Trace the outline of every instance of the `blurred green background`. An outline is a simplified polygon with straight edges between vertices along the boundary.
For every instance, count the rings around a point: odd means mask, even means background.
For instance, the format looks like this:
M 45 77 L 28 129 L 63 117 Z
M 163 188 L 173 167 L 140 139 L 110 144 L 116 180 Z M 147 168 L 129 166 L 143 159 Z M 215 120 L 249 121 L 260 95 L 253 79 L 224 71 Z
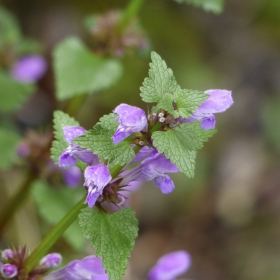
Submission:
M 191 180 L 180 174 L 171 175 L 177 187 L 172 194 L 164 195 L 151 184 L 144 184 L 140 190 L 132 194 L 131 206 L 136 210 L 140 225 L 140 232 L 124 279 L 140 280 L 144 278 L 147 272 L 161 255 L 176 250 L 186 249 L 192 256 L 192 266 L 185 278 L 201 280 L 280 280 L 280 68 L 280 0 L 227 0 L 223 14 L 216 15 L 188 5 L 181 5 L 169 0 L 148 0 L 139 14 L 139 20 L 151 42 L 151 49 L 159 53 L 172 70 L 179 84 L 184 88 L 203 90 L 218 88 L 232 90 L 235 103 L 227 112 L 217 116 L 217 133 L 198 154 L 195 178 Z M 70 35 L 76 35 L 88 41 L 88 35 L 82 23 L 86 15 L 124 8 L 128 1 L 112 0 L 97 1 L 79 0 L 48 1 L 22 0 L 6 0 L 1 3 L 19 19 L 24 34 L 40 41 L 45 48 L 49 68 L 45 77 L 41 80 L 37 91 L 23 108 L 12 116 L 14 122 L 23 132 L 28 128 L 40 130 L 51 125 L 55 91 L 51 55 L 56 44 Z M 139 88 L 148 73 L 150 58 L 131 54 L 122 59 L 124 70 L 122 78 L 108 90 L 90 95 L 76 116 L 83 128 L 91 128 L 103 114 L 109 113 L 120 103 L 126 103 L 148 109 L 139 96 Z M 0 244 L 2 249 L 11 244 L 27 244 L 32 250 L 50 227 L 42 222 L 31 198 L 9 226 Z M 62 238 L 54 249 L 62 253 L 66 260 L 82 257 L 95 251 L 87 244 L 83 250 L 75 250 Z M 14 168 L 0 173 L 0 182 L 10 194 L 22 179 L 21 170 Z M 63 108 L 63 103 L 58 105 Z

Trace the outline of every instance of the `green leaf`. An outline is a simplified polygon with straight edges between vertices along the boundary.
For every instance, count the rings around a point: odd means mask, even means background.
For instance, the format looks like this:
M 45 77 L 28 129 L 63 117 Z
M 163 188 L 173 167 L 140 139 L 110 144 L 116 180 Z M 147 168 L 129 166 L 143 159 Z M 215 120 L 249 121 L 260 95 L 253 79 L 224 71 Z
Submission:
M 53 141 L 51 151 L 51 158 L 54 160 L 56 164 L 58 163 L 58 159 L 63 151 L 69 146 L 68 142 L 65 140 L 64 136 L 64 132 L 62 128 L 64 126 L 79 126 L 79 123 L 71 117 L 65 113 L 61 111 L 55 111 L 54 114 L 54 135 L 56 140 Z
M 13 164 L 15 159 L 17 158 L 16 149 L 18 144 L 20 140 L 20 136 L 14 131 L 9 128 L 0 127 L 0 156 L 1 154 L 0 167 L 2 169 L 9 168 Z
M 9 12 L 1 7 L 0 8 L 0 35 L 1 33 L 0 40 L 0 45 L 7 45 L 12 44 L 19 41 L 21 37 L 21 34 L 18 22 L 16 18 Z
M 76 188 L 72 189 L 66 188 L 54 189 L 49 186 L 46 182 L 42 181 L 36 181 L 32 189 L 32 195 L 35 202 L 38 208 L 39 213 L 42 218 L 49 224 L 56 225 L 72 208 L 85 194 L 84 188 Z M 81 250 L 85 244 L 85 239 L 81 233 L 81 229 L 77 219 L 65 232 L 63 235 L 68 242 L 77 250 Z
M 78 94 L 96 92 L 108 88 L 118 80 L 122 73 L 122 65 L 115 59 L 105 59 L 97 56 L 87 49 L 79 38 L 72 37 L 65 40 L 57 46 L 54 52 L 54 67 L 58 99 L 63 100 L 74 96 Z
M 162 60 L 160 56 L 153 51 L 151 55 L 152 59 L 152 63 L 150 63 L 149 78 L 145 78 L 143 85 L 140 89 L 141 91 L 141 96 L 143 101 L 148 103 L 153 102 L 159 102 L 162 97 L 165 93 L 173 93 L 180 88 L 176 81 L 172 71 L 169 67 L 168 69 L 164 60 Z
M 152 133 L 153 144 L 158 150 L 160 153 L 164 153 L 165 156 L 170 159 L 172 163 L 177 165 L 177 167 L 189 177 L 192 178 L 194 177 L 195 162 L 197 150 L 198 149 L 203 147 L 203 142 L 207 141 L 217 130 L 204 130 L 200 128 L 201 122 L 195 122 L 191 123 L 182 124 L 174 129 L 171 129 L 165 132 L 159 131 Z
M 138 230 L 138 222 L 135 216 L 135 212 L 129 207 L 126 207 L 112 215 L 107 213 L 94 211 L 93 209 L 89 208 L 83 209 L 79 217 L 79 222 L 85 238 L 90 239 L 92 243 L 92 246 L 96 248 L 96 254 L 98 257 L 102 257 L 102 264 L 105 268 L 110 280 L 121 280 L 126 268 L 130 253 L 134 246 L 134 241 L 137 236 Z
M 201 104 L 210 96 L 201 91 L 194 90 L 180 89 L 179 89 L 174 92 L 174 94 L 170 94 L 168 93 L 164 94 L 157 105 L 157 109 L 163 109 L 170 113 L 171 114 L 176 118 L 180 116 L 184 118 L 186 118 L 193 114 L 199 106 Z M 176 109 L 173 109 L 175 105 Z
M 135 154 L 130 144 L 130 140 L 125 140 L 115 145 L 112 140 L 112 136 L 113 136 L 118 126 L 118 124 L 115 119 L 117 115 L 113 114 L 108 115 L 104 116 L 100 119 L 100 122 L 95 125 L 94 128 L 84 133 L 82 136 L 75 138 L 74 143 L 78 144 L 79 146 L 88 150 L 91 150 L 101 158 L 108 160 L 110 164 L 115 164 L 124 165 L 130 162 L 134 158 Z
M 32 84 L 28 84 L 22 83 L 16 81 L 9 75 L 3 71 L 0 70 L 0 101 L 1 99 L 0 106 L 0 110 L 4 112 L 10 112 L 14 111 L 22 106 L 26 101 L 30 95 L 34 92 L 35 88 Z
M 205 11 L 209 11 L 215 13 L 220 13 L 223 11 L 224 5 L 225 0 L 175 0 L 176 2 L 181 3 L 186 3 L 194 5 L 194 6 L 203 8 Z

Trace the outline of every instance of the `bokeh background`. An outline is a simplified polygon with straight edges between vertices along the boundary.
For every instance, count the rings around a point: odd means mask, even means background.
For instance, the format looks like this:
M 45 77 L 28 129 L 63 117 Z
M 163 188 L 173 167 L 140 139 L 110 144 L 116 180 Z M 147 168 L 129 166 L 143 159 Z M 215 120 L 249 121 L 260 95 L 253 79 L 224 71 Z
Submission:
M 150 0 L 145 3 L 138 18 L 150 41 L 151 49 L 159 53 L 173 71 L 178 82 L 184 88 L 203 90 L 218 88 L 232 90 L 235 104 L 226 112 L 217 116 L 217 133 L 198 154 L 195 179 L 188 179 L 182 174 L 171 175 L 177 187 L 172 194 L 162 195 L 159 189 L 148 183 L 132 194 L 130 203 L 137 213 L 140 229 L 125 278 L 135 280 L 144 279 L 147 272 L 163 254 L 176 250 L 186 250 L 192 255 L 192 265 L 185 278 L 200 280 L 280 280 L 280 62 L 280 0 L 227 0 L 223 14 L 216 15 L 188 5 L 180 5 L 170 0 Z M 77 35 L 87 42 L 89 36 L 82 23 L 84 17 L 92 13 L 103 13 L 110 10 L 124 8 L 128 1 L 114 0 L 95 1 L 7 0 L 1 3 L 18 18 L 25 35 L 36 39 L 43 44 L 49 65 L 47 73 L 39 82 L 38 90 L 21 110 L 11 115 L 13 124 L 23 136 L 29 128 L 40 133 L 52 125 L 53 109 L 64 108 L 64 103 L 57 104 L 54 100 L 55 90 L 52 66 L 52 52 L 57 43 L 71 35 Z M 121 58 L 124 69 L 123 77 L 110 89 L 88 96 L 81 109 L 73 114 L 84 128 L 91 128 L 103 114 L 109 113 L 120 103 L 126 103 L 148 109 L 139 96 L 139 88 L 148 72 L 150 57 L 131 53 Z M 42 220 L 32 199 L 29 199 L 8 226 L 0 242 L 2 250 L 10 244 L 28 245 L 30 249 L 34 248 L 51 227 Z M 0 172 L 1 202 L 11 195 L 23 179 L 24 174 L 18 167 Z M 77 250 L 62 238 L 53 250 L 61 252 L 66 260 L 83 257 L 94 252 L 88 242 Z M 57 202 L 47 201 L 50 205 Z

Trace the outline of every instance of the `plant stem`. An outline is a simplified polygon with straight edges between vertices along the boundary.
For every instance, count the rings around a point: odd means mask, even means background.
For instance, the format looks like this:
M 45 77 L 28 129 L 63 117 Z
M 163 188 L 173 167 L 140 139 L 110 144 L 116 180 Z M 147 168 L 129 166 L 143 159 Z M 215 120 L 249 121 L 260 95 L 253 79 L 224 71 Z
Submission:
M 84 204 L 85 198 L 85 197 L 83 197 L 83 199 L 79 201 L 65 217 L 60 221 L 44 239 L 24 262 L 23 266 L 25 267 L 26 271 L 26 273 L 29 273 L 38 263 L 46 254 L 59 238 L 65 231 L 76 219 L 81 209 L 85 208 L 88 205 Z
M 121 34 L 125 28 L 132 20 L 138 13 L 144 2 L 144 0 L 131 0 L 130 2 L 124 11 L 122 15 L 122 17 L 118 25 L 117 30 L 119 34 Z
M 6 225 L 11 219 L 11 218 L 17 210 L 22 204 L 28 196 L 33 182 L 35 181 L 36 177 L 33 173 L 29 172 L 25 180 L 22 185 L 18 190 L 17 192 L 8 202 L 3 208 L 1 212 L 0 221 L 0 235 L 1 235 Z

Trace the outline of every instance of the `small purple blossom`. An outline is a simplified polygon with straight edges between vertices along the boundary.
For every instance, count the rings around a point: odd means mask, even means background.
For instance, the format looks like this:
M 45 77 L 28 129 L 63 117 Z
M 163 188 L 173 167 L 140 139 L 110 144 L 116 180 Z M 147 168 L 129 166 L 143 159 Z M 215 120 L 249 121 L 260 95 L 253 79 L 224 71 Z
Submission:
M 1 256 L 4 260 L 12 259 L 14 257 L 14 253 L 13 250 L 9 249 L 6 249 L 2 251 Z
M 74 188 L 80 185 L 81 185 L 82 181 L 82 177 L 83 175 L 81 170 L 76 166 L 72 166 L 64 170 L 63 171 L 63 178 L 65 185 L 66 185 L 71 188 Z
M 106 165 L 102 164 L 92 166 L 88 166 L 85 170 L 84 174 L 85 178 L 84 187 L 85 185 L 88 189 L 88 194 L 85 203 L 88 203 L 89 207 L 93 207 L 96 202 L 98 198 L 102 193 L 105 186 L 110 182 L 112 178 L 109 170 Z
M 3 277 L 6 278 L 10 279 L 11 278 L 15 277 L 18 273 L 17 267 L 15 265 L 11 264 L 3 264 L 1 267 L 0 271 Z
M 193 113 L 193 115 L 186 119 L 181 119 L 182 124 L 183 123 L 188 123 L 197 121 L 201 121 L 201 128 L 205 130 L 214 129 L 215 127 L 216 122 L 215 118 L 214 113 L 218 113 L 222 112 L 226 110 L 233 104 L 233 100 L 231 95 L 231 91 L 225 90 L 216 89 L 212 89 L 204 92 L 205 93 L 209 95 L 210 95 L 208 99 L 200 105 L 198 109 Z
M 122 141 L 130 135 L 135 132 L 145 131 L 147 126 L 147 119 L 145 111 L 140 108 L 132 106 L 125 104 L 119 104 L 121 105 L 117 106 L 113 112 L 119 115 L 116 119 L 119 124 L 119 125 L 115 133 L 112 138 L 115 145 Z
M 188 270 L 191 265 L 191 258 L 189 254 L 185 251 L 176 251 L 165 255 L 160 258 L 155 266 L 149 271 L 148 276 L 148 280 L 172 280 L 184 273 Z
M 33 83 L 39 80 L 45 72 L 47 68 L 47 65 L 45 60 L 42 56 L 38 55 L 28 55 L 30 56 L 25 56 L 16 61 L 14 65 L 12 66 L 11 71 L 11 75 L 15 80 L 26 83 Z
M 98 156 L 92 153 L 92 151 L 87 151 L 86 149 L 82 148 L 81 148 L 77 145 L 72 143 L 73 139 L 84 134 L 85 130 L 84 128 L 77 126 L 64 126 L 63 128 L 64 132 L 64 136 L 66 140 L 69 144 L 69 147 L 63 151 L 58 160 L 58 162 L 59 166 L 64 167 L 69 167 L 75 165 L 77 162 L 76 156 L 77 157 L 82 161 L 88 164 L 93 164 L 98 162 L 99 161 Z
M 57 267 L 61 264 L 62 258 L 62 256 L 60 254 L 56 253 L 51 253 L 42 258 L 40 262 L 40 265 L 48 269 L 52 269 Z
M 47 275 L 42 279 L 47 280 L 109 280 L 104 268 L 102 266 L 102 259 L 92 255 L 93 256 L 88 256 L 81 260 L 74 260 L 64 267 Z
M 162 193 L 167 194 L 173 191 L 175 187 L 173 182 L 169 176 L 165 174 L 168 173 L 180 172 L 176 165 L 171 163 L 169 159 L 166 158 L 163 154 L 157 153 L 154 156 L 154 153 L 148 150 L 147 153 L 150 152 L 152 156 L 147 158 L 141 162 L 138 166 L 128 172 L 123 176 L 123 180 L 121 184 L 125 185 L 132 181 L 149 181 L 154 179 L 155 185 L 160 188 Z

